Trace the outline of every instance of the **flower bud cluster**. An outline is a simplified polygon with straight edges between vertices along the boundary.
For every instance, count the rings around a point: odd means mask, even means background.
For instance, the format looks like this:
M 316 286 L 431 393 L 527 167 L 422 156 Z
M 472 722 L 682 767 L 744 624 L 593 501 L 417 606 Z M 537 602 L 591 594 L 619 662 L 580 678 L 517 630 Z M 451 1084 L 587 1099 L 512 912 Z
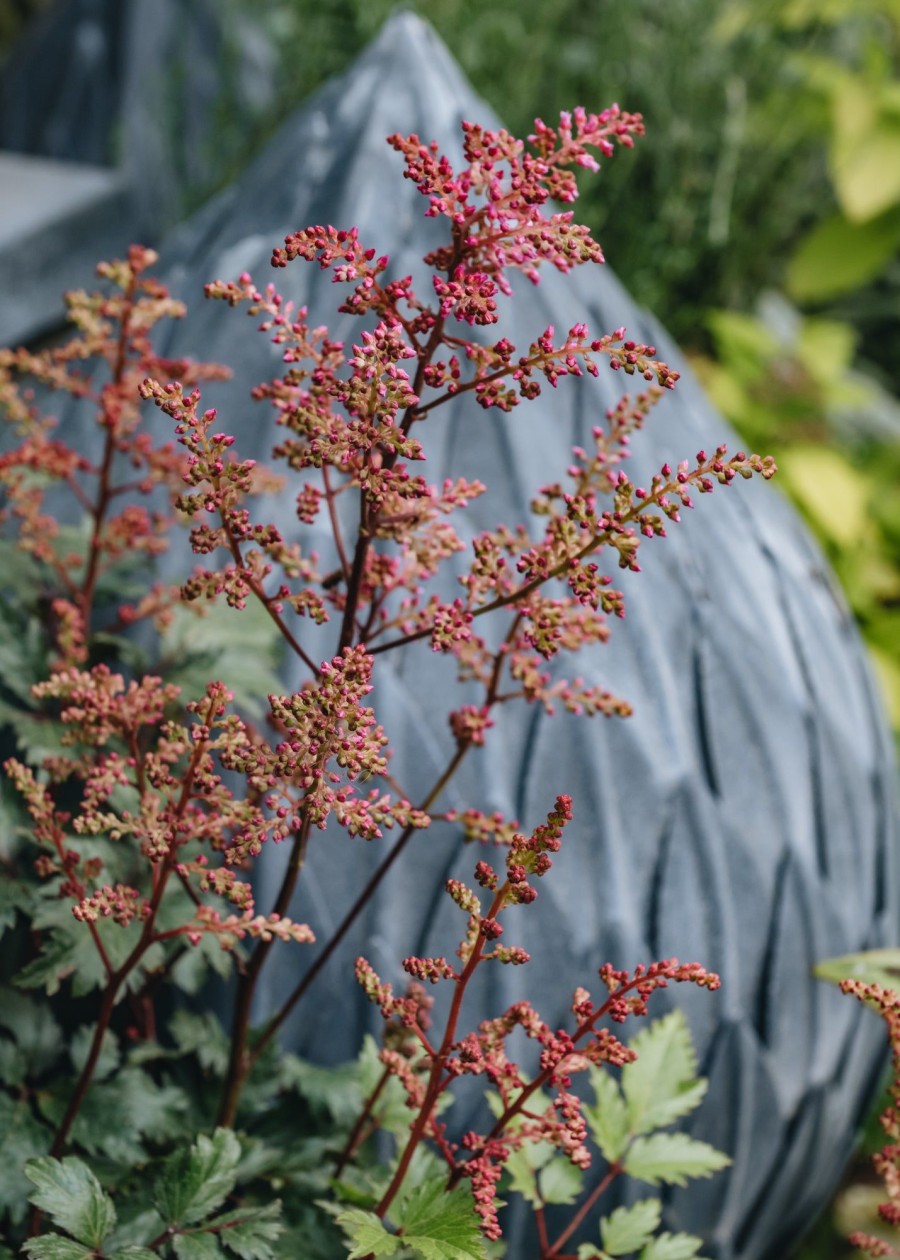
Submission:
M 895 1229 L 900 1226 L 900 992 L 877 982 L 849 978 L 839 982 L 842 992 L 853 996 L 879 1014 L 886 1024 L 891 1049 L 893 1078 L 889 1090 L 889 1099 L 880 1116 L 881 1125 L 888 1140 L 872 1159 L 873 1168 L 882 1181 L 887 1198 L 878 1205 L 878 1215 L 885 1224 Z M 874 1258 L 900 1255 L 900 1249 L 883 1238 L 864 1231 L 855 1231 L 847 1241 L 866 1255 Z

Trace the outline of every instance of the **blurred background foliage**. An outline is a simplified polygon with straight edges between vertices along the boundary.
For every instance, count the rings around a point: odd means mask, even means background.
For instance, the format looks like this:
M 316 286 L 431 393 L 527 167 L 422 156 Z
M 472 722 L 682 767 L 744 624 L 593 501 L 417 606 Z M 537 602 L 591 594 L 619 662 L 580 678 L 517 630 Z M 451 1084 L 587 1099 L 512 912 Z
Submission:
M 782 471 L 778 480 L 816 532 L 839 577 L 871 648 L 895 729 L 900 732 L 900 198 L 900 0 L 566 0 L 421 0 L 418 9 L 434 25 L 474 85 L 512 130 L 527 131 L 536 112 L 549 117 L 578 103 L 599 109 L 613 100 L 645 114 L 649 133 L 632 154 L 620 153 L 590 185 L 579 210 L 595 230 L 611 264 L 637 299 L 659 315 L 691 357 L 706 387 L 749 445 L 774 452 Z M 236 65 L 222 67 L 222 93 L 200 182 L 190 192 L 194 205 L 234 175 L 284 116 L 322 81 L 346 68 L 395 7 L 393 0 L 218 0 L 236 48 L 253 20 L 263 30 L 271 50 L 272 93 L 252 117 L 234 107 Z M 838 1205 L 839 1234 L 871 1224 L 873 1193 L 857 1173 Z M 49 0 L 0 0 L 0 57 L 24 25 Z M 825 1221 L 797 1260 L 839 1260 L 854 1254 Z

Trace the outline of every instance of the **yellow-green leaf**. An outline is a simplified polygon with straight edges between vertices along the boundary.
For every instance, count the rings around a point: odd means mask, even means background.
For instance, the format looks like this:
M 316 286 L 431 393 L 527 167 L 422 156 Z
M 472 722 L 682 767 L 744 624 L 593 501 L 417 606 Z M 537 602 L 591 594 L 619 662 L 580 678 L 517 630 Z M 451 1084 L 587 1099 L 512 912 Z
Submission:
M 788 266 L 786 283 L 790 295 L 796 300 L 806 302 L 824 301 L 857 288 L 875 278 L 895 254 L 900 243 L 900 217 L 893 211 L 862 223 L 854 223 L 840 214 L 821 221 L 802 241 Z
M 857 546 L 867 533 L 869 522 L 869 482 L 834 450 L 819 446 L 803 445 L 793 447 L 778 456 L 779 470 L 787 489 L 799 503 L 821 533 L 842 548 Z

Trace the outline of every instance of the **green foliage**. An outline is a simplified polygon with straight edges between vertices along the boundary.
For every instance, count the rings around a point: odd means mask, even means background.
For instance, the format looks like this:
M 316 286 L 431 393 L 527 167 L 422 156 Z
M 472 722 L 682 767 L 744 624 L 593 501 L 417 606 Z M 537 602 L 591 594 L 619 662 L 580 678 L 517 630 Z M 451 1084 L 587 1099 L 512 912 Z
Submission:
M 105 1193 L 93 1172 L 77 1157 L 67 1157 L 61 1160 L 44 1157 L 30 1161 L 26 1166 L 26 1175 L 36 1188 L 30 1197 L 32 1203 L 49 1216 L 52 1222 L 89 1248 L 99 1248 L 116 1224 L 116 1212 L 109 1195 Z
M 815 966 L 815 974 L 819 977 L 837 984 L 846 979 L 855 979 L 871 984 L 878 984 L 887 989 L 897 989 L 900 985 L 900 948 L 885 948 L 876 950 L 865 951 L 821 961 Z
M 879 216 L 860 223 L 853 222 L 842 215 L 835 215 L 818 223 L 799 244 L 790 261 L 787 271 L 787 290 L 797 301 L 816 304 L 829 301 L 876 280 L 895 256 L 900 246 L 900 215 L 893 209 Z
M 233 1132 L 219 1128 L 211 1137 L 200 1135 L 189 1149 L 174 1152 L 162 1165 L 151 1195 L 156 1212 L 140 1212 L 124 1230 L 117 1230 L 117 1213 L 112 1201 L 88 1166 L 77 1157 L 32 1159 L 24 1169 L 36 1188 L 29 1197 L 32 1203 L 71 1238 L 52 1233 L 28 1239 L 23 1248 L 33 1260 L 79 1260 L 102 1253 L 112 1260 L 148 1260 L 156 1257 L 161 1246 L 183 1260 L 275 1260 L 274 1245 L 283 1231 L 277 1199 L 261 1207 L 239 1206 L 220 1211 L 234 1189 L 242 1149 Z M 136 1233 L 143 1235 L 141 1242 L 132 1241 Z
M 389 1232 L 375 1214 L 352 1208 L 338 1217 L 338 1222 L 354 1244 L 348 1260 L 360 1260 L 367 1255 L 386 1256 L 411 1254 L 427 1260 L 485 1260 L 484 1243 L 472 1205 L 471 1193 L 464 1186 L 448 1193 L 445 1178 L 440 1177 L 419 1186 L 399 1204 L 394 1215 L 399 1233 Z
M 629 1042 L 638 1058 L 622 1067 L 619 1077 L 607 1068 L 595 1067 L 589 1072 L 594 1099 L 582 1109 L 592 1137 L 611 1170 L 621 1169 L 633 1178 L 651 1185 L 686 1185 L 690 1180 L 709 1176 L 729 1165 L 728 1158 L 707 1144 L 679 1132 L 663 1132 L 696 1110 L 706 1093 L 706 1081 L 698 1078 L 696 1056 L 684 1013 L 676 1010 L 642 1028 Z M 698 1256 L 701 1240 L 681 1234 L 656 1233 L 663 1217 L 661 1201 L 651 1198 L 617 1209 L 600 1220 L 601 1248 L 587 1243 L 579 1247 L 579 1260 L 637 1255 L 640 1260 L 676 1260 Z M 517 1153 L 508 1163 L 507 1193 L 517 1192 L 536 1205 L 573 1202 L 579 1197 L 583 1175 L 545 1143 Z
M 728 1165 L 731 1160 L 706 1143 L 695 1140 L 682 1133 L 657 1133 L 646 1137 L 636 1137 L 629 1147 L 624 1162 L 625 1171 L 634 1178 L 652 1185 L 662 1184 L 684 1186 L 693 1178 L 706 1177 Z
M 182 688 L 185 695 L 200 694 L 209 678 L 214 676 L 222 680 L 233 694 L 238 705 L 257 719 L 263 715 L 265 697 L 283 689 L 276 669 L 282 657 L 280 636 L 273 622 L 260 605 L 253 603 L 239 613 L 225 609 L 210 617 L 205 609 L 198 610 L 192 605 L 182 605 L 176 610 L 173 622 L 167 631 L 164 656 L 160 664 L 168 680 Z
M 900 501 L 896 491 L 900 470 L 900 407 L 878 384 L 853 367 L 857 335 L 847 323 L 802 316 L 782 299 L 768 296 L 755 316 L 718 311 L 708 318 L 718 358 L 696 360 L 702 380 L 715 402 L 748 441 L 778 444 L 779 481 L 820 540 L 867 641 L 895 730 L 900 733 Z
M 240 1158 L 240 1146 L 234 1134 L 230 1130 L 218 1129 L 211 1139 L 201 1135 L 189 1151 L 176 1151 L 168 1160 L 154 1198 L 154 1205 L 162 1218 L 179 1226 L 193 1225 L 221 1206 L 234 1187 L 238 1162 Z
M 637 1202 L 629 1207 L 620 1207 L 602 1222 L 600 1231 L 604 1251 L 613 1256 L 628 1255 L 646 1246 L 652 1239 L 661 1224 L 661 1206 L 658 1200 L 646 1199 Z
M 634 1134 L 643 1134 L 667 1127 L 694 1111 L 700 1104 L 706 1092 L 706 1081 L 697 1079 L 697 1062 L 687 1023 L 681 1011 L 674 1011 L 645 1028 L 631 1040 L 630 1047 L 639 1057 L 622 1069 L 622 1088 L 626 1106 L 629 1131 Z

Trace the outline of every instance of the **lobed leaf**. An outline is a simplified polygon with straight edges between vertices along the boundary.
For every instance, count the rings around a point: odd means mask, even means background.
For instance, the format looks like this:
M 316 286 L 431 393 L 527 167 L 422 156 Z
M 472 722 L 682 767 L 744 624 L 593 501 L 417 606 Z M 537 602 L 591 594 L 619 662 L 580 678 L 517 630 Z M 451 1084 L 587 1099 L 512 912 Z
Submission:
M 641 1253 L 640 1260 L 695 1260 L 704 1260 L 698 1254 L 703 1241 L 698 1238 L 681 1233 L 677 1234 L 663 1233 L 651 1241 Z
M 897 989 L 900 984 L 900 948 L 885 948 L 868 951 L 864 951 L 821 961 L 814 968 L 814 974 L 820 978 L 837 984 L 846 979 L 853 979 L 869 983 L 875 983 L 887 988 Z
M 445 1178 L 440 1175 L 418 1186 L 396 1206 L 394 1216 L 401 1234 L 391 1234 L 373 1213 L 355 1209 L 339 1214 L 337 1221 L 355 1244 L 348 1260 L 360 1260 L 369 1256 L 390 1256 L 404 1248 L 427 1260 L 485 1260 L 485 1249 L 469 1188 L 462 1186 L 448 1192 Z
M 656 1133 L 651 1136 L 636 1138 L 629 1148 L 624 1161 L 624 1170 L 628 1175 L 652 1185 L 663 1184 L 686 1186 L 688 1179 L 706 1177 L 732 1163 L 729 1158 L 708 1144 L 691 1138 L 681 1133 Z
M 47 1156 L 28 1161 L 24 1172 L 37 1189 L 30 1195 L 30 1201 L 60 1227 L 80 1242 L 91 1248 L 99 1248 L 116 1223 L 116 1213 L 111 1199 L 102 1188 L 94 1173 L 80 1159 L 71 1156 L 60 1160 Z
M 637 1054 L 637 1059 L 622 1069 L 622 1088 L 626 1102 L 629 1129 L 632 1134 L 641 1134 L 667 1127 L 696 1108 L 706 1093 L 706 1080 L 696 1080 L 697 1063 L 690 1032 L 683 1011 L 675 1010 L 650 1024 L 630 1040 L 629 1045 Z
M 600 1232 L 604 1251 L 613 1256 L 622 1256 L 635 1252 L 650 1242 L 661 1221 L 661 1202 L 657 1199 L 643 1199 L 628 1207 L 619 1207 L 600 1222 Z
M 281 1235 L 284 1227 L 281 1220 L 281 1204 L 278 1199 L 262 1207 L 242 1209 L 216 1218 L 210 1222 L 210 1227 L 218 1230 L 220 1241 L 229 1251 L 233 1252 L 243 1260 L 274 1260 L 275 1253 L 271 1245 Z
M 569 1204 L 574 1203 L 582 1191 L 584 1179 L 583 1171 L 565 1158 L 556 1157 L 540 1170 L 537 1178 L 541 1204 Z
M 224 1254 L 221 1249 L 218 1238 L 214 1233 L 207 1231 L 198 1231 L 177 1234 L 171 1239 L 172 1246 L 179 1260 L 223 1260 Z
M 24 1170 L 28 1161 L 46 1154 L 52 1144 L 52 1132 L 36 1120 L 26 1097 L 14 1098 L 4 1092 L 0 1092 L 0 1167 L 3 1171 L 0 1177 L 0 1211 L 7 1210 L 13 1224 L 25 1218 L 30 1185 Z
M 23 1245 L 22 1250 L 33 1260 L 87 1260 L 94 1254 L 92 1249 L 83 1244 L 58 1234 L 49 1234 L 41 1237 L 29 1239 Z
M 363 1260 L 370 1255 L 375 1257 L 395 1255 L 404 1245 L 404 1240 L 389 1232 L 374 1213 L 354 1208 L 341 1213 L 337 1218 L 337 1222 L 355 1245 L 349 1254 L 348 1260 Z
M 610 1163 L 615 1163 L 621 1158 L 627 1148 L 630 1132 L 627 1107 L 618 1084 L 609 1070 L 602 1067 L 590 1067 L 590 1079 L 596 1102 L 583 1105 L 582 1111 L 590 1129 L 592 1137 L 606 1160 Z
M 220 1207 L 234 1187 L 241 1146 L 232 1130 L 218 1128 L 210 1138 L 202 1134 L 188 1151 L 177 1151 L 167 1160 L 162 1176 L 155 1189 L 154 1205 L 167 1224 L 184 1227 L 199 1222 Z

